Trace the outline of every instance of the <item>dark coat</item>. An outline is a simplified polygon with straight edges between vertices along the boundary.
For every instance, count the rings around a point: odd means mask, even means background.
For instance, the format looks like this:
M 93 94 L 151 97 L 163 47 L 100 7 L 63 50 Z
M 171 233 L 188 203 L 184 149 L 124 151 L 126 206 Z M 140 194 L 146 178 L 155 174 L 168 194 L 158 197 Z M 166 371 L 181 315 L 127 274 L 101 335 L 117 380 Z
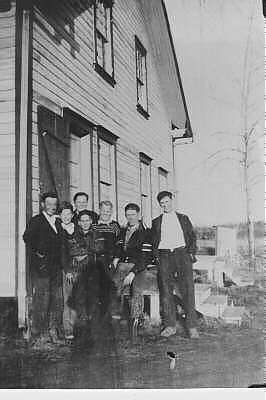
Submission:
M 176 215 L 178 219 L 184 235 L 184 239 L 186 244 L 186 248 L 187 252 L 191 255 L 192 262 L 196 262 L 195 254 L 197 250 L 196 239 L 196 235 L 191 222 L 188 216 L 180 213 L 176 212 Z M 158 256 L 158 247 L 160 243 L 161 239 L 161 235 L 162 213 L 159 217 L 155 218 L 152 222 L 152 229 L 151 233 L 152 237 L 152 242 L 154 254 L 156 256 Z
M 121 250 L 120 257 L 122 261 L 127 258 L 129 262 L 131 262 L 135 264 L 131 271 L 137 273 L 145 269 L 147 264 L 151 263 L 152 254 L 149 250 L 149 246 L 151 243 L 151 233 L 150 229 L 146 228 L 141 222 L 138 229 L 133 233 L 128 242 L 126 249 L 124 247 L 127 229 L 127 227 L 121 228 Z
M 61 268 L 60 255 L 60 237 L 59 233 L 56 233 L 50 225 L 45 217 L 42 213 L 31 218 L 23 235 L 23 239 L 27 246 L 30 252 L 30 265 L 31 269 L 41 275 L 46 276 L 51 276 L 55 273 Z M 36 254 L 37 252 L 44 256 L 41 258 Z
M 73 272 L 73 257 L 77 256 L 90 255 L 90 256 L 103 253 L 104 251 L 104 238 L 97 232 L 92 229 L 89 230 L 87 234 L 84 234 L 81 229 L 76 225 L 73 234 L 70 234 L 61 227 L 60 229 L 61 243 L 61 262 L 65 273 Z

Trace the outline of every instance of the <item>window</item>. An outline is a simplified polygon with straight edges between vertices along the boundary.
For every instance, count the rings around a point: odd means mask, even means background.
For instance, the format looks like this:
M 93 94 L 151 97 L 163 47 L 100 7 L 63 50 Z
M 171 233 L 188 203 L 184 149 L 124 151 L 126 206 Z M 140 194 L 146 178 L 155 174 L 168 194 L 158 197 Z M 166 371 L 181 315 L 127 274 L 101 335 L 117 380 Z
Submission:
M 152 217 L 151 212 L 151 160 L 149 157 L 142 153 L 140 153 L 140 172 L 141 206 L 141 212 L 144 224 L 151 225 L 151 221 Z
M 106 139 L 106 135 L 99 131 L 98 138 L 98 151 L 99 173 L 99 201 L 105 200 L 109 200 L 113 203 L 115 216 L 117 209 L 117 195 L 116 172 L 116 140 L 113 136 L 110 138 Z
M 79 191 L 83 191 L 89 194 L 89 201 L 92 201 L 91 185 L 91 157 L 90 136 L 89 134 L 85 136 L 80 137 L 70 131 L 70 144 L 69 161 L 70 183 L 70 198 L 73 199 L 74 194 Z M 92 204 L 89 205 L 92 206 Z
M 109 83 L 113 86 L 115 85 L 114 74 L 113 42 L 113 35 L 112 12 L 112 1 L 101 1 L 97 0 L 94 5 L 94 30 L 95 52 L 95 70 Z
M 135 35 L 135 45 L 136 67 L 136 74 L 137 96 L 137 109 L 145 118 L 149 119 L 148 106 L 148 100 L 147 77 L 147 59 L 146 61 L 147 54 L 146 50 L 141 43 Z
M 168 172 L 162 168 L 160 167 L 159 166 L 158 171 L 159 187 L 159 191 L 168 190 Z

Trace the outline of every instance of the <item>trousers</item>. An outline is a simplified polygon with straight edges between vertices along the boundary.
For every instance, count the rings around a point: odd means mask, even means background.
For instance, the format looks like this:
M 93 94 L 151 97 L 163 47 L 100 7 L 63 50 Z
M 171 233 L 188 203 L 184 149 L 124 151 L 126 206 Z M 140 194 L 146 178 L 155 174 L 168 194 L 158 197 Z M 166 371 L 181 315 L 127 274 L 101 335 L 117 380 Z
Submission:
M 179 249 L 175 249 L 172 253 L 170 250 L 159 250 L 158 284 L 159 288 L 160 300 L 162 319 L 164 326 L 175 326 L 177 321 L 176 314 L 176 304 L 174 296 L 174 291 L 176 286 L 181 296 L 186 316 L 186 324 L 187 328 L 192 328 L 195 324 L 196 315 L 195 310 L 195 300 L 193 276 L 192 263 L 189 255 L 184 248 Z
M 31 331 L 33 336 L 45 335 L 51 329 L 62 330 L 63 297 L 62 286 L 62 271 L 60 270 L 54 273 L 50 276 L 39 276 L 35 273 L 32 277 L 32 295 L 31 320 Z

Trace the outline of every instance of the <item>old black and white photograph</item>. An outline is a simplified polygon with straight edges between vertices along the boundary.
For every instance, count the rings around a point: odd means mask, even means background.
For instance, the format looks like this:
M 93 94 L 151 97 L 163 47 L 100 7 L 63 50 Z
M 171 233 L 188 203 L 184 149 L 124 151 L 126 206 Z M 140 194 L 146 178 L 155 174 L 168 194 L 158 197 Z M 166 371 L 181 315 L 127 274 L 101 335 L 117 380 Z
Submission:
M 262 0 L 0 0 L 0 307 L 0 389 L 162 389 L 251 388 L 263 386 L 265 382 L 264 353 L 264 77 L 264 29 L 263 4 Z

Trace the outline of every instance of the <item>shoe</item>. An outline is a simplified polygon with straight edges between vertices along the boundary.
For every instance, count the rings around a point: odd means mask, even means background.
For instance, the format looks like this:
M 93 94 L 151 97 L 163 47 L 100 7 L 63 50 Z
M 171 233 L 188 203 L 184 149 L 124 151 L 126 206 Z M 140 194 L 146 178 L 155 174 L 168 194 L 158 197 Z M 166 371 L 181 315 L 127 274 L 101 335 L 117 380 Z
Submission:
M 176 327 L 173 327 L 169 326 L 164 329 L 163 330 L 160 334 L 160 336 L 165 337 L 169 337 L 176 334 Z
M 69 341 L 74 340 L 74 335 L 72 334 L 67 334 L 69 335 L 65 335 L 65 339 L 67 340 L 71 340 Z
M 46 351 L 51 350 L 51 344 L 50 339 L 48 336 L 44 336 L 42 335 L 32 340 L 30 344 L 32 349 L 34 350 L 41 351 Z
M 50 339 L 53 344 L 60 345 L 65 344 L 65 341 L 62 339 L 60 339 L 58 333 L 56 329 L 53 328 L 49 330 L 49 333 Z
M 196 328 L 189 328 L 189 337 L 192 339 L 197 339 L 199 338 L 199 334 Z

